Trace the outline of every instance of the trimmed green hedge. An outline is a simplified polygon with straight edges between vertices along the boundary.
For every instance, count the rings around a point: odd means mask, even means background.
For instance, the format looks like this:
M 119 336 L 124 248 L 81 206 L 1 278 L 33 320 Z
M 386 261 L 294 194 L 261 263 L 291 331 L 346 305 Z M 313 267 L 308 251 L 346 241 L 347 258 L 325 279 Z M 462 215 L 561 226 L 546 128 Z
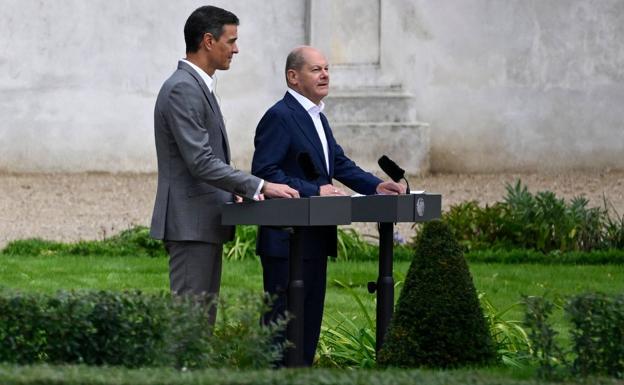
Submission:
M 130 367 L 155 366 L 171 366 L 181 368 L 227 367 L 238 368 L 267 368 L 281 356 L 282 348 L 271 343 L 275 335 L 284 329 L 285 321 L 265 327 L 257 321 L 266 308 L 264 299 L 250 294 L 230 303 L 221 298 L 218 305 L 221 317 L 214 328 L 208 324 L 208 313 L 214 303 L 208 297 L 196 296 L 145 295 L 139 292 L 101 292 L 61 292 L 55 295 L 8 293 L 0 293 L 0 362 L 24 364 L 41 363 L 76 363 L 94 365 L 118 365 Z
M 582 251 L 560 252 L 556 251 L 548 253 L 525 249 L 516 249 L 512 250 L 478 250 L 465 253 L 465 256 L 468 262 L 489 263 L 516 264 L 525 264 L 523 263 L 538 264 L 583 265 L 624 264 L 624 250 L 619 249 L 605 250 L 599 250 L 586 252 Z
M 451 232 L 448 225 L 440 221 L 433 221 L 425 224 L 419 235 L 416 245 L 416 255 L 409 269 L 386 337 L 382 348 L 378 355 L 378 365 L 385 367 L 412 367 L 451 368 L 465 366 L 482 366 L 496 363 L 498 358 L 469 270 L 460 247 Z
M 555 385 L 588 384 L 587 380 L 581 382 L 571 380 L 558 382 L 536 381 L 529 379 L 532 375 L 531 371 L 469 370 L 437 371 L 417 370 L 355 370 L 303 369 L 248 371 L 218 370 L 206 370 L 181 372 L 176 370 L 155 368 L 143 369 L 105 368 L 78 366 L 14 366 L 0 365 L 0 383 L 4 385 L 185 385 L 189 384 L 200 385 L 366 385 L 374 384 L 383 385 L 462 385 L 469 384 L 492 385 L 551 384 Z M 595 378 L 591 380 L 591 385 L 616 385 L 611 379 Z
M 553 302 L 543 297 L 526 297 L 525 302 L 527 307 L 525 321 L 533 348 L 533 354 L 539 364 L 538 374 L 544 378 L 554 379 L 564 376 L 579 376 L 600 375 L 624 378 L 624 295 L 608 295 L 600 293 L 585 293 L 565 299 L 563 306 L 570 325 L 569 332 L 572 337 L 572 347 L 565 351 L 557 342 L 557 333 L 549 321 L 555 306 Z

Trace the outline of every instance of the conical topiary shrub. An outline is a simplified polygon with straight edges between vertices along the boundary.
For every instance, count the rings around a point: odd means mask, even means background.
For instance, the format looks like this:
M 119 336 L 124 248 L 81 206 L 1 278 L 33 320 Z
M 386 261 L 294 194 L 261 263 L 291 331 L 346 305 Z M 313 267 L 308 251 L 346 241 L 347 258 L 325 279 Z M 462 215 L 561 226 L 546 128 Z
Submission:
M 497 356 L 478 298 L 469 270 L 461 249 L 447 225 L 439 221 L 426 223 L 417 239 L 415 256 L 407 275 L 383 346 L 378 356 L 378 365 L 383 366 L 449 368 L 470 365 L 481 365 L 494 362 Z

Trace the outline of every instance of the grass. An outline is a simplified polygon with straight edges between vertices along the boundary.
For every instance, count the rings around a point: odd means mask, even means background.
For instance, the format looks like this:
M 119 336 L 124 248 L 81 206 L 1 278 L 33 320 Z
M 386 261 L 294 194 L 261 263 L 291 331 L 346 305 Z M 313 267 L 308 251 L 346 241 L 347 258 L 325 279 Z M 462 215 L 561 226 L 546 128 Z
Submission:
M 51 293 L 60 290 L 80 289 L 111 290 L 139 289 L 145 292 L 168 291 L 168 267 L 166 258 L 134 257 L 78 257 L 74 256 L 20 257 L 0 255 L 0 288 Z M 624 265 L 583 266 L 565 265 L 516 265 L 472 263 L 470 267 L 477 289 L 485 294 L 491 303 L 498 308 L 504 308 L 520 300 L 521 295 L 537 295 L 564 296 L 589 291 L 611 293 L 624 292 Z M 377 262 L 335 262 L 328 265 L 328 287 L 325 311 L 335 314 L 338 310 L 347 315 L 360 313 L 358 306 L 347 291 L 333 281 L 337 280 L 350 286 L 374 315 L 374 295 L 367 292 L 366 283 L 377 279 Z M 262 289 L 261 267 L 258 261 L 245 260 L 224 263 L 222 293 L 232 294 L 242 290 L 253 290 L 260 293 Z M 403 280 L 409 266 L 409 262 L 397 262 L 394 267 L 395 283 Z M 522 319 L 522 309 L 516 307 L 508 315 L 514 319 Z M 398 299 L 400 287 L 398 287 L 394 299 Z

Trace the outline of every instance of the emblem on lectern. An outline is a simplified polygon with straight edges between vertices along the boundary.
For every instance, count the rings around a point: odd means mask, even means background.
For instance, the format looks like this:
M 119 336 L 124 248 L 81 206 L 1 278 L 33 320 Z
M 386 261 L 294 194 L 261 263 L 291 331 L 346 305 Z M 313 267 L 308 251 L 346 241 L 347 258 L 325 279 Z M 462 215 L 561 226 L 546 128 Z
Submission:
M 418 216 L 422 217 L 424 215 L 425 207 L 425 202 L 423 198 L 418 198 L 416 205 L 416 209 Z

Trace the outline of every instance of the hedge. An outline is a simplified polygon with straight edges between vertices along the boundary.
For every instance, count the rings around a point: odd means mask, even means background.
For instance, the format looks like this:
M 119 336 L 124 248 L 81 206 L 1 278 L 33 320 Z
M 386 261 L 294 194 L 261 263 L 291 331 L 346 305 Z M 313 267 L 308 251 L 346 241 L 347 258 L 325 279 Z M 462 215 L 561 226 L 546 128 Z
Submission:
M 585 293 L 568 298 L 563 305 L 569 323 L 569 332 L 572 338 L 572 346 L 566 350 L 557 343 L 557 332 L 552 326 L 549 320 L 555 306 L 551 301 L 543 297 L 525 297 L 527 307 L 525 321 L 533 349 L 533 353 L 539 364 L 538 373 L 541 377 L 551 379 L 567 376 L 579 376 L 600 375 L 624 378 L 624 295 L 608 295 L 600 293 Z
M 558 382 L 536 381 L 529 379 L 532 375 L 531 371 L 519 372 L 492 370 L 465 370 L 443 371 L 411 370 L 350 370 L 328 369 L 303 369 L 244 371 L 222 370 L 213 369 L 183 372 L 171 369 L 156 368 L 142 369 L 107 368 L 79 366 L 18 366 L 0 365 L 0 383 L 4 385 L 180 385 L 184 384 L 205 385 L 327 385 L 367 385 L 371 384 L 386 385 L 462 385 L 469 384 L 492 385 L 504 385 L 553 384 L 564 385 L 589 383 L 571 380 Z M 616 384 L 611 379 L 595 378 L 590 382 L 594 385 Z
M 52 295 L 11 293 L 7 292 L 0 293 L 0 362 L 23 364 L 45 363 L 62 364 L 117 365 L 129 367 L 168 366 L 183 368 L 227 367 L 238 368 L 267 368 L 281 356 L 282 347 L 273 345 L 274 336 L 285 328 L 285 321 L 265 327 L 257 321 L 267 307 L 262 296 L 249 294 L 229 303 L 222 296 L 219 302 L 220 319 L 214 328 L 207 323 L 207 313 L 213 303 L 208 297 L 188 296 L 172 297 L 168 294 L 146 295 L 139 292 L 62 292 Z

